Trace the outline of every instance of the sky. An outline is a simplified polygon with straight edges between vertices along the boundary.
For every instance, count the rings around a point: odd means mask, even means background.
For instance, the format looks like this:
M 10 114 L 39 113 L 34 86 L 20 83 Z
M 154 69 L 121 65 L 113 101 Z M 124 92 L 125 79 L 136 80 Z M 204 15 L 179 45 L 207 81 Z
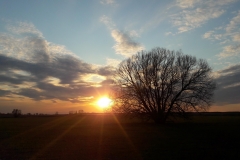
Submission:
M 72 111 L 83 110 L 87 112 L 102 112 L 95 102 L 101 97 L 111 94 L 112 81 L 115 67 L 123 60 L 143 50 L 150 50 L 156 47 L 160 47 L 176 51 L 180 50 L 185 54 L 192 55 L 198 58 L 206 59 L 213 70 L 213 75 L 217 83 L 213 104 L 209 111 L 240 111 L 240 0 L 234 0 L 107 0 L 57 0 L 53 1 L 45 0 L 0 0 L 0 113 L 9 113 L 15 108 L 21 109 L 23 113 L 68 113 Z

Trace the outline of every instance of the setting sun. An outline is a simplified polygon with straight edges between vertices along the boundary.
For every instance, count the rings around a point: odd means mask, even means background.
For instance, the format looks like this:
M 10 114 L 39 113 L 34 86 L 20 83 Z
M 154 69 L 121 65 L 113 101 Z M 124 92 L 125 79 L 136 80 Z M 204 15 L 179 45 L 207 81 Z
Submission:
M 98 106 L 102 108 L 106 108 L 110 106 L 112 104 L 112 100 L 109 98 L 107 97 L 104 97 L 100 98 L 97 102 Z

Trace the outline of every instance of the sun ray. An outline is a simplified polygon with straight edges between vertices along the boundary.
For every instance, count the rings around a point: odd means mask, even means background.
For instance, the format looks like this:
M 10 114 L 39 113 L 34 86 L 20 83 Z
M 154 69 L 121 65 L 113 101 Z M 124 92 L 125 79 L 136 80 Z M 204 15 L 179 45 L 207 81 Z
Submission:
M 109 98 L 107 97 L 103 97 L 101 98 L 97 101 L 97 105 L 101 108 L 103 109 L 107 108 L 112 105 L 113 101 Z

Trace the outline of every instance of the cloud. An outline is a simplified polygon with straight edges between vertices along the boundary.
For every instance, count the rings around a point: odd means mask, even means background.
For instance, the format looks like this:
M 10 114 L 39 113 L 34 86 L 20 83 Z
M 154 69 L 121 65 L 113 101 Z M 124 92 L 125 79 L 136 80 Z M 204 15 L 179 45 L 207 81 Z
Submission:
M 178 26 L 178 29 L 179 33 L 185 32 L 199 27 L 208 21 L 208 20 L 219 17 L 221 15 L 224 13 L 224 10 L 212 8 L 213 9 L 209 9 L 197 8 L 196 10 L 184 11 L 180 14 L 180 17 L 176 16 L 174 17 L 173 24 L 176 26 Z
M 16 75 L 15 76 L 14 78 L 8 75 L 9 76 L 4 75 L 0 75 L 0 83 L 4 82 L 5 83 L 18 84 L 22 84 L 26 79 L 24 77 L 20 77 Z M 0 57 L 1 59 L 1 55 Z
M 195 3 L 199 2 L 196 0 L 177 0 L 177 5 L 181 7 L 182 8 L 190 8 L 194 6 L 194 2 Z
M 12 91 L 5 90 L 1 90 L 0 88 L 0 96 L 5 96 L 10 94 L 11 92 Z
M 98 69 L 97 73 L 100 75 L 109 77 L 113 76 L 115 72 L 115 68 L 112 66 L 104 66 L 106 67 L 102 67 Z
M 226 32 L 230 33 L 234 31 L 232 30 L 234 30 L 238 27 L 239 29 L 240 25 L 240 11 L 238 11 L 237 17 L 236 15 L 233 19 L 232 17 L 232 19 L 229 24 L 228 24 L 226 28 Z
M 115 50 L 116 54 L 119 54 L 125 57 L 128 57 L 138 52 L 139 51 L 143 50 L 145 48 L 140 44 L 138 43 L 133 40 L 133 37 L 137 37 L 139 36 L 137 32 L 134 30 L 131 31 L 129 32 L 118 31 L 120 30 L 116 29 L 116 26 L 110 18 L 104 15 L 100 19 L 101 22 L 105 24 L 110 31 L 112 36 L 116 43 L 113 47 Z
M 204 1 L 198 0 L 177 0 L 176 2 L 179 7 L 184 8 L 193 8 L 200 4 L 202 4 L 206 5 L 210 7 L 223 6 L 236 1 L 237 0 L 217 0 L 219 1 L 211 0 Z
M 103 81 L 100 83 L 104 86 L 110 86 L 114 84 L 114 80 L 112 79 L 107 79 Z
M 225 34 L 227 38 L 229 38 L 232 43 L 231 45 L 228 45 L 224 47 L 222 52 L 216 56 L 220 57 L 218 58 L 223 58 L 235 56 L 240 55 L 240 34 L 239 30 L 240 24 L 240 11 L 238 11 L 237 15 L 231 19 L 231 20 L 227 26 L 226 27 L 226 32 Z
M 31 74 L 25 76 L 12 75 L 16 78 L 11 77 L 12 73 L 7 76 L 3 75 L 0 76 L 0 83 L 5 83 L 3 84 L 9 83 L 14 86 L 20 89 L 16 92 L 14 94 L 23 96 L 31 98 L 35 100 L 53 99 L 57 99 L 66 101 L 70 101 L 78 99 L 78 96 L 91 96 L 94 90 L 88 82 L 81 81 L 81 76 L 95 71 L 91 70 L 91 65 L 82 62 L 77 60 L 72 60 L 72 58 L 59 58 L 56 62 L 52 63 L 32 63 L 26 62 L 12 58 L 1 55 L 0 58 L 0 68 L 5 71 L 18 70 L 24 71 Z M 54 77 L 60 80 L 59 84 L 54 84 L 56 85 L 51 84 L 46 81 L 49 77 Z M 24 82 L 30 83 L 33 82 L 36 84 L 30 88 L 26 87 L 23 87 Z M 65 88 L 64 84 L 68 84 Z
M 224 49 L 216 56 L 222 59 L 224 58 L 236 56 L 240 54 L 240 34 L 239 30 L 240 24 L 240 11 L 238 11 L 237 15 L 232 18 L 229 23 L 224 28 L 223 26 L 221 27 L 215 28 L 214 30 L 206 32 L 203 36 L 203 38 L 211 40 L 218 40 L 221 45 L 224 44 L 228 44 L 222 48 Z
M 107 65 L 110 66 L 116 67 L 117 66 L 121 63 L 121 60 L 109 58 L 107 58 Z
M 238 42 L 240 42 L 240 33 L 239 33 L 235 35 L 233 35 L 233 41 Z
M 80 85 L 73 87 L 71 85 L 67 87 L 53 85 L 53 84 L 43 82 L 39 82 L 36 87 L 38 88 L 24 88 L 19 90 L 18 94 L 32 99 L 37 101 L 44 100 L 56 100 L 67 101 L 75 103 L 79 103 L 82 102 L 84 96 L 86 99 L 87 97 L 91 97 L 92 95 L 95 91 L 96 90 L 95 87 L 85 85 Z
M 219 58 L 223 58 L 235 56 L 240 54 L 240 44 L 236 45 L 229 45 L 224 47 L 223 51 L 219 54 L 217 55 Z
M 240 96 L 240 64 L 236 64 L 236 65 L 231 66 L 219 71 L 217 71 L 218 76 L 219 75 L 216 79 L 217 85 L 217 89 L 215 93 L 215 103 L 218 105 L 231 104 L 235 104 L 240 103 L 239 94 Z
M 215 31 L 210 31 L 206 32 L 203 36 L 203 38 L 208 39 L 211 37 L 214 32 Z
M 72 102 L 72 103 L 86 101 L 86 98 L 94 95 L 98 91 L 104 90 L 102 85 L 101 87 L 101 82 L 94 82 L 86 81 L 83 77 L 94 74 L 110 77 L 112 73 L 112 67 L 96 67 L 79 59 L 78 57 L 61 45 L 54 44 L 48 41 L 43 37 L 41 32 L 36 29 L 34 25 L 20 22 L 15 26 L 9 27 L 7 28 L 10 33 L 0 33 L 0 84 L 3 88 L 0 89 L 0 99 L 8 97 L 14 101 L 18 98 L 24 99 L 29 98 L 36 101 L 45 100 L 49 100 L 54 101 L 58 100 Z M 100 84 L 98 88 L 93 86 L 97 84 Z
M 207 32 L 202 36 L 204 39 L 215 40 L 221 41 L 221 40 L 225 39 L 224 35 L 225 36 L 224 34 L 218 34 L 214 32 L 216 31 L 209 31 Z
M 168 36 L 171 35 L 176 35 L 171 32 L 167 32 L 164 34 Z
M 62 55 L 72 55 L 73 57 L 73 53 L 70 52 L 65 49 L 64 48 L 64 47 L 59 45 L 55 45 L 45 40 L 44 38 L 30 35 L 30 36 L 19 37 L 8 34 L 0 33 L 0 48 L 1 46 L 0 54 L 5 55 L 9 57 L 18 58 L 16 59 L 22 60 L 33 63 L 36 63 L 43 62 L 41 63 L 53 61 L 55 57 L 58 57 Z
M 110 19 L 112 18 L 110 18 L 105 15 L 104 14 L 101 18 L 100 16 L 100 22 L 104 23 L 107 27 L 107 28 L 111 30 L 115 28 L 116 26 L 112 20 Z
M 8 25 L 7 29 L 12 33 L 19 34 L 30 34 L 35 35 L 39 37 L 43 37 L 42 33 L 31 23 L 23 22 L 19 22 L 14 25 Z
M 112 30 L 111 34 L 114 39 L 116 42 L 115 46 L 112 48 L 114 48 L 116 53 L 122 55 L 126 57 L 128 57 L 132 55 L 137 53 L 139 51 L 143 50 L 144 48 L 143 46 L 136 42 L 132 40 L 132 38 L 125 33 L 117 30 Z
M 177 0 L 177 6 L 184 10 L 179 13 L 175 14 L 171 16 L 173 25 L 177 27 L 178 27 L 178 33 L 183 33 L 202 26 L 204 24 L 211 19 L 217 18 L 219 17 L 225 12 L 224 7 L 230 3 L 234 2 L 236 0 L 226 0 L 228 1 L 221 0 L 217 1 L 211 0 L 207 1 L 193 0 Z
M 49 76 L 52 76 L 60 79 L 61 83 L 69 83 L 73 81 L 75 79 L 81 74 L 81 75 L 89 73 L 93 73 L 94 71 L 91 67 L 91 65 L 83 62 L 70 56 L 54 57 L 54 61 L 52 62 L 32 62 L 28 62 L 3 55 L 0 55 L 0 59 L 1 65 L 0 63 L 1 68 L 7 70 L 11 70 L 13 69 L 25 71 L 29 73 L 35 77 L 40 80 L 43 80 Z
M 101 0 L 100 3 L 103 4 L 107 4 L 108 5 L 116 3 L 115 0 Z

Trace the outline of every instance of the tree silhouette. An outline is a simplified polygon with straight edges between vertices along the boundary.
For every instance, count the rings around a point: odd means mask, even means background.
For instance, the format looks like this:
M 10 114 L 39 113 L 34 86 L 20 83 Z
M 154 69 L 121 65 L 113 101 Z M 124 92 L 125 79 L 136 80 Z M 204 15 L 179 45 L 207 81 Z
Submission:
M 18 117 L 22 114 L 21 111 L 22 110 L 17 109 L 13 109 L 12 113 L 14 117 Z
M 211 69 L 206 61 L 202 59 L 196 59 L 196 57 L 188 55 L 184 55 L 181 51 L 172 51 L 161 48 L 155 48 L 148 52 L 143 51 L 121 62 L 116 72 L 116 77 L 115 81 L 117 85 L 113 110 L 114 112 L 127 113 L 131 115 L 146 116 L 152 119 L 157 123 L 165 123 L 171 113 L 179 113 L 183 114 L 187 111 L 204 111 L 208 109 L 211 104 L 214 89 L 216 85 L 211 75 Z

